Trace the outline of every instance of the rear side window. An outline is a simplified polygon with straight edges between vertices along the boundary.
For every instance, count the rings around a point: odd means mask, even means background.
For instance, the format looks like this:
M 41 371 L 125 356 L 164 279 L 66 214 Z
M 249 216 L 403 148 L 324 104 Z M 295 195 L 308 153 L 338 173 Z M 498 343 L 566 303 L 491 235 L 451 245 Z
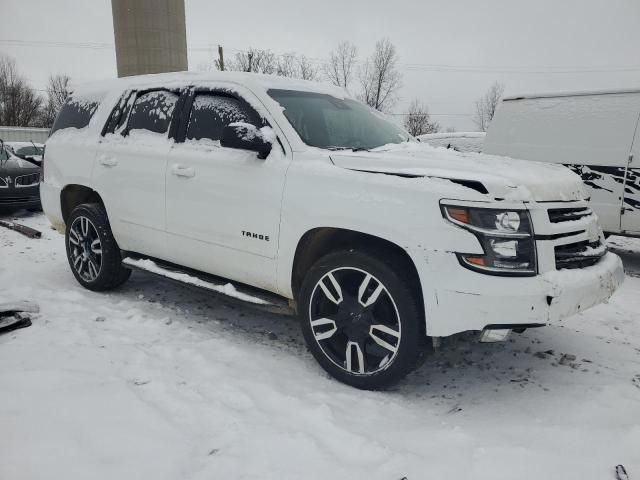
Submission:
M 209 139 L 218 142 L 221 138 L 224 127 L 235 122 L 243 122 L 252 124 L 260 128 L 264 125 L 260 115 L 243 100 L 224 93 L 197 93 L 194 98 L 187 127 L 186 138 L 192 140 Z
M 81 129 L 87 126 L 98 107 L 100 102 L 96 101 L 87 100 L 70 97 L 63 106 L 58 114 L 50 133 L 50 135 L 59 130 L 67 128 L 72 128 Z
M 173 111 L 180 95 L 164 90 L 159 90 L 141 94 L 135 101 L 131 110 L 127 126 L 128 131 L 140 129 L 162 134 L 168 131 Z

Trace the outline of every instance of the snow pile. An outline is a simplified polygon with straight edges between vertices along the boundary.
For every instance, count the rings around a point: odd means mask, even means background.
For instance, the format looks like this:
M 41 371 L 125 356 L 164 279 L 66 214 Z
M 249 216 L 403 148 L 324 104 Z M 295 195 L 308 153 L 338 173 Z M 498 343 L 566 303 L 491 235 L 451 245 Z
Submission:
M 444 339 L 440 353 L 429 356 L 423 366 L 390 392 L 357 391 L 328 378 L 305 350 L 296 319 L 223 305 L 206 293 L 183 288 L 150 275 L 134 273 L 129 283 L 113 293 L 92 293 L 77 285 L 66 261 L 62 236 L 48 229 L 43 215 L 19 219 L 22 223 L 44 230 L 42 240 L 32 241 L 12 231 L 0 230 L 0 297 L 31 298 L 42 306 L 31 327 L 0 337 L 0 479 L 17 480 L 112 480 L 116 479 L 195 480 L 226 479 L 331 480 L 470 479 L 477 480 L 564 479 L 599 480 L 613 478 L 615 465 L 623 464 L 632 479 L 640 470 L 640 379 L 640 321 L 640 278 L 629 277 L 607 306 L 601 305 L 565 321 L 564 326 L 530 330 L 503 344 L 477 344 L 473 335 Z M 628 247 L 640 255 L 640 240 Z
M 444 133 L 424 134 L 417 137 L 421 142 L 437 147 L 450 148 L 460 152 L 474 152 L 481 153 L 486 132 L 452 132 L 450 133 Z
M 336 165 L 346 168 L 370 171 L 473 181 L 481 182 L 493 197 L 513 201 L 562 201 L 581 200 L 587 198 L 584 185 L 580 177 L 563 166 L 474 153 L 464 153 L 438 148 L 419 142 L 404 142 L 402 143 L 385 145 L 367 152 L 346 152 L 332 153 L 331 158 Z
M 190 275 L 165 269 L 159 266 L 151 260 L 147 259 L 140 259 L 124 258 L 123 263 L 130 266 L 135 267 L 175 280 L 188 284 L 214 291 L 247 302 L 264 305 L 268 305 L 268 302 L 257 297 L 251 296 L 237 291 L 235 287 L 230 283 L 219 285 L 211 283 Z

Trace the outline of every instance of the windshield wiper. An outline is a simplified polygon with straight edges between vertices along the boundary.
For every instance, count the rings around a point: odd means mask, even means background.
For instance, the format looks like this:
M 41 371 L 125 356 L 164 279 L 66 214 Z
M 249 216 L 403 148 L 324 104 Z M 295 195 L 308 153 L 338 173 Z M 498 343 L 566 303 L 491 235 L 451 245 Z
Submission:
M 369 149 L 362 147 L 356 147 L 336 146 L 329 146 L 324 148 L 333 151 L 337 151 L 350 150 L 354 152 L 363 151 L 369 151 Z

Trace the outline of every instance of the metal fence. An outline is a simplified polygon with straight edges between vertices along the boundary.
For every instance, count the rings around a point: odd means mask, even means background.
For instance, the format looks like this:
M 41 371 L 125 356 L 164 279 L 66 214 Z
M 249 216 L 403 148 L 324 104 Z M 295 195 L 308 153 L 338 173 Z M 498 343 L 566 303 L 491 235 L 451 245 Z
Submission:
M 22 141 L 38 143 L 44 143 L 48 137 L 50 129 L 44 128 L 0 126 L 0 139 L 4 141 Z

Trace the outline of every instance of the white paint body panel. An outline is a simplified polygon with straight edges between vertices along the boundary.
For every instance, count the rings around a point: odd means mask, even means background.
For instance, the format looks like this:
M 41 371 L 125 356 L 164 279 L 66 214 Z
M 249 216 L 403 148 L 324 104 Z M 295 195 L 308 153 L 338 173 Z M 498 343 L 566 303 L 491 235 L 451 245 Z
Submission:
M 596 212 L 605 231 L 613 233 L 631 233 L 640 232 L 640 184 L 637 179 L 640 174 L 640 165 L 638 161 L 640 140 L 634 141 L 640 116 L 640 92 L 588 92 L 584 94 L 558 94 L 546 96 L 506 99 L 500 104 L 486 137 L 483 152 L 528 160 L 578 166 L 589 190 L 592 206 Z M 627 176 L 636 181 L 625 193 L 625 180 Z M 634 162 L 629 166 L 629 155 L 634 152 Z M 636 201 L 624 201 L 625 196 Z M 621 217 L 622 207 L 626 210 Z
M 296 250 L 305 233 L 325 227 L 355 231 L 381 238 L 404 249 L 416 267 L 424 300 L 427 335 L 444 336 L 467 330 L 481 330 L 489 324 L 522 324 L 554 322 L 608 298 L 622 280 L 622 264 L 612 253 L 592 268 L 555 272 L 554 245 L 600 238 L 602 234 L 593 215 L 569 226 L 550 224 L 546 210 L 555 206 L 587 206 L 581 180 L 563 168 L 474 154 L 464 154 L 408 144 L 356 153 L 334 152 L 305 146 L 284 116 L 281 107 L 266 94 L 268 88 L 304 89 L 346 97 L 345 91 L 319 84 L 264 76 L 237 74 L 178 75 L 168 74 L 119 80 L 105 85 L 109 93 L 85 132 L 56 132 L 47 143 L 45 180 L 41 187 L 44 210 L 55 227 L 64 226 L 59 194 L 67 184 L 87 185 L 103 197 L 119 246 L 293 298 L 292 273 Z M 100 144 L 101 128 L 124 89 L 191 86 L 210 87 L 222 82 L 239 93 L 268 120 L 283 147 L 277 142 L 266 160 L 259 160 L 253 153 L 211 145 L 164 142 L 145 147 L 120 142 L 117 147 Z M 477 273 L 460 266 L 454 252 L 483 253 L 474 234 L 443 220 L 439 202 L 447 200 L 470 206 L 529 209 L 536 234 L 552 235 L 579 227 L 585 233 L 562 239 L 537 242 L 539 275 L 532 277 L 501 277 Z M 127 158 L 123 178 L 111 173 L 123 164 L 110 169 L 99 164 L 98 157 L 107 151 Z M 486 194 L 453 182 L 448 179 L 482 182 L 490 192 Z M 269 242 L 243 237 L 243 229 L 270 236 Z M 179 177 L 172 173 L 175 164 L 192 170 L 193 176 Z

